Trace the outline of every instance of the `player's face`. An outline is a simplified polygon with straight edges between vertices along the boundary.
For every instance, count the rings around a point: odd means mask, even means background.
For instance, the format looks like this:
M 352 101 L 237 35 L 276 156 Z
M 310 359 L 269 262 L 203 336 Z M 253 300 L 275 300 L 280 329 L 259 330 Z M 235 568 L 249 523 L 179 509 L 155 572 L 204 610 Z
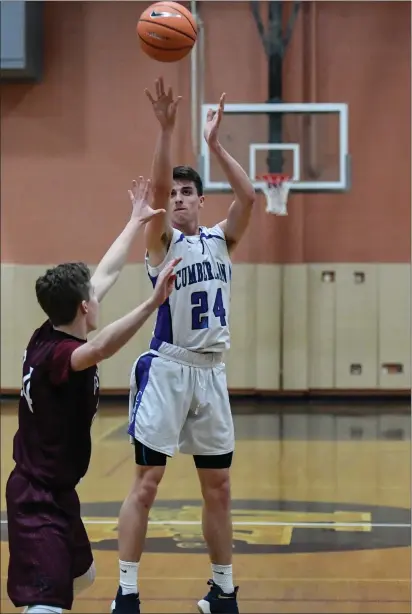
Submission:
M 94 288 L 91 285 L 90 292 L 90 297 L 87 303 L 86 321 L 88 332 L 96 330 L 98 326 L 99 307 L 99 303 L 96 296 Z
M 172 215 L 172 222 L 178 226 L 187 223 L 192 223 L 197 221 L 199 216 L 199 210 L 203 205 L 204 197 L 198 195 L 194 182 L 190 181 L 175 181 L 172 188 L 170 202 L 170 208 Z

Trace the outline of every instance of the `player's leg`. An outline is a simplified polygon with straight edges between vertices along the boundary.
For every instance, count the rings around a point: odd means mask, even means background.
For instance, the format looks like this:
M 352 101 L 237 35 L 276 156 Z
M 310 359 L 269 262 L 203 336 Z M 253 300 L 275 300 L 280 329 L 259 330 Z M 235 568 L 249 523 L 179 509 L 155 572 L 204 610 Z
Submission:
M 74 599 L 82 592 L 90 587 L 94 583 L 96 575 L 96 571 L 90 542 L 86 530 L 82 521 L 79 508 L 73 522 L 74 527 L 73 532 L 73 566 L 72 570 Z
M 82 592 L 92 585 L 96 576 L 96 572 L 90 543 L 85 528 L 81 519 L 79 511 L 76 510 L 76 514 L 74 518 L 74 527 L 72 535 L 73 544 L 74 548 L 73 553 L 73 565 L 72 569 L 73 583 L 73 592 L 75 598 Z M 62 608 L 58 608 L 44 605 L 29 606 L 23 610 L 24 614 L 59 614 L 63 612 Z
M 73 596 L 71 530 L 70 521 L 57 504 L 52 493 L 32 484 L 15 470 L 8 480 L 6 491 L 7 511 L 8 519 L 9 563 L 7 588 L 10 599 L 16 607 L 28 607 L 27 612 L 61 612 L 65 609 L 71 609 Z
M 87 589 L 93 584 L 96 576 L 96 570 L 92 555 L 90 544 L 83 524 L 80 520 L 79 530 L 75 531 L 74 541 L 75 549 L 73 568 L 73 592 L 74 598 Z M 61 614 L 63 609 L 50 606 L 40 605 L 27 607 L 23 610 L 24 614 Z
M 200 481 L 203 500 L 202 519 L 202 527 L 212 566 L 232 566 L 232 533 L 231 512 L 230 479 L 229 468 L 215 468 L 217 464 L 228 465 L 231 461 L 232 454 L 220 456 L 195 456 L 194 458 Z M 225 570 L 225 577 L 223 577 L 223 570 L 217 570 L 222 577 L 213 577 L 214 581 L 221 585 L 228 594 L 234 591 L 231 569 Z
M 96 576 L 96 570 L 94 561 L 90 566 L 85 573 L 75 576 L 73 582 L 74 597 L 76 598 L 80 593 L 92 586 L 95 580 Z
M 120 510 L 118 526 L 119 554 L 119 588 L 114 602 L 112 606 L 112 612 L 119 614 L 135 614 L 139 611 L 140 601 L 139 596 L 138 575 L 140 563 L 146 537 L 150 510 L 156 498 L 157 490 L 165 471 L 167 455 L 149 449 L 138 442 L 135 442 L 136 474 L 129 493 Z M 146 465 L 142 463 L 151 463 Z
M 232 453 L 213 456 L 196 455 L 194 458 L 200 481 L 203 499 L 202 520 L 203 535 L 208 549 L 212 571 L 212 579 L 209 583 L 210 587 L 209 593 L 198 604 L 199 609 L 203 614 L 238 613 L 237 592 L 238 588 L 234 586 L 232 566 L 232 550 L 233 546 L 232 535 L 230 482 L 230 466 L 232 458 Z
M 188 409 L 185 382 L 188 377 L 189 368 L 157 356 L 146 354 L 139 358 L 132 369 L 131 390 L 135 389 L 136 395 L 132 400 L 129 433 L 134 440 L 135 450 L 136 474 L 129 493 L 122 506 L 119 517 L 119 587 L 115 601 L 112 605 L 112 611 L 116 614 L 137 614 L 140 604 L 139 597 L 138 572 L 147 531 L 149 514 L 156 497 L 158 486 L 164 474 L 167 456 L 172 456 L 177 446 L 180 429 Z M 136 385 L 133 385 L 133 372 L 136 378 Z
M 237 588 L 233 584 L 232 561 L 232 535 L 230 473 L 234 447 L 234 431 L 226 380 L 224 364 L 212 368 L 207 378 L 208 384 L 207 402 L 190 413 L 182 431 L 179 449 L 184 453 L 193 453 L 200 481 L 203 499 L 202 522 L 204 538 L 208 548 L 212 570 L 213 578 L 210 582 L 210 592 L 198 605 L 200 611 L 206 614 L 223 612 L 234 613 L 238 612 L 237 600 Z

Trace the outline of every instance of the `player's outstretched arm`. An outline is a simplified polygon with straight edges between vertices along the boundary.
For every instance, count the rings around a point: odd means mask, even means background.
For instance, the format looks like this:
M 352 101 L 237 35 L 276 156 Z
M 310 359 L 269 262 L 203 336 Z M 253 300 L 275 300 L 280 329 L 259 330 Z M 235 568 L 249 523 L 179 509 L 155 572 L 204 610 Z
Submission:
M 160 125 L 160 131 L 155 150 L 152 168 L 152 179 L 153 201 L 152 205 L 154 209 L 162 208 L 168 211 L 172 182 L 171 141 L 176 118 L 177 110 L 181 97 L 173 98 L 172 87 L 165 93 L 163 78 L 158 78 L 155 83 L 155 97 L 146 88 L 145 92 L 152 105 L 154 113 Z M 146 247 L 148 251 L 150 263 L 156 267 L 163 260 L 172 236 L 172 228 L 169 216 L 167 215 L 162 218 L 154 219 L 146 226 L 145 235 Z
M 132 207 L 132 211 L 131 218 L 122 232 L 111 246 L 102 259 L 97 267 L 95 272 L 92 277 L 91 282 L 95 290 L 99 303 L 117 280 L 126 262 L 131 247 L 136 236 L 141 228 L 151 220 L 164 217 L 166 211 L 159 208 L 155 210 L 149 206 L 150 186 L 150 180 L 145 181 L 141 176 L 138 181 L 132 181 L 132 189 L 128 191 Z
M 136 333 L 140 329 L 150 316 L 168 297 L 172 292 L 176 276 L 173 269 L 182 259 L 178 258 L 171 261 L 160 274 L 151 297 L 141 305 L 126 315 L 107 326 L 90 341 L 75 349 L 71 356 L 71 366 L 74 371 L 82 371 L 110 357 L 120 350 Z
M 255 200 L 255 190 L 247 174 L 239 164 L 223 147 L 218 140 L 218 132 L 224 111 L 225 94 L 222 94 L 217 111 L 209 110 L 204 131 L 204 137 L 208 144 L 211 151 L 215 156 L 233 190 L 235 197 L 234 201 L 230 207 L 227 217 L 220 225 L 225 234 L 229 249 L 233 249 L 242 237 L 248 225 Z

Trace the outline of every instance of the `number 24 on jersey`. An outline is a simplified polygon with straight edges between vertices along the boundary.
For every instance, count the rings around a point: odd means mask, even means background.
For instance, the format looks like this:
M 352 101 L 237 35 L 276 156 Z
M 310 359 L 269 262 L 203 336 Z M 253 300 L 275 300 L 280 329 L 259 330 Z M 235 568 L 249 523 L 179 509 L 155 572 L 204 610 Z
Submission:
M 209 310 L 210 308 L 208 298 L 208 293 L 205 291 L 192 292 L 191 298 L 192 310 L 192 330 L 206 329 L 209 328 Z M 218 288 L 213 305 L 212 310 L 214 316 L 220 319 L 221 326 L 226 326 L 226 312 L 223 303 L 222 292 L 221 288 Z

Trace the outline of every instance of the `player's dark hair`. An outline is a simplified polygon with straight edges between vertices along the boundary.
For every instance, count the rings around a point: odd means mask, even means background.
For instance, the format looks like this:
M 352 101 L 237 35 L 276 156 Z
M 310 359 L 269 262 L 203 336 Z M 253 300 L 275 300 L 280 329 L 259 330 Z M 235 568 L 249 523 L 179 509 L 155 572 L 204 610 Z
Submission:
M 70 324 L 75 318 L 79 307 L 83 300 L 88 301 L 90 298 L 90 272 L 86 264 L 80 262 L 76 263 L 65 263 L 47 270 L 45 274 L 37 279 L 35 287 L 37 299 L 39 304 L 54 326 L 61 326 Z
M 177 181 L 192 181 L 195 185 L 198 195 L 201 196 L 203 195 L 203 183 L 201 178 L 199 174 L 192 168 L 188 166 L 178 166 L 173 168 L 173 179 Z

